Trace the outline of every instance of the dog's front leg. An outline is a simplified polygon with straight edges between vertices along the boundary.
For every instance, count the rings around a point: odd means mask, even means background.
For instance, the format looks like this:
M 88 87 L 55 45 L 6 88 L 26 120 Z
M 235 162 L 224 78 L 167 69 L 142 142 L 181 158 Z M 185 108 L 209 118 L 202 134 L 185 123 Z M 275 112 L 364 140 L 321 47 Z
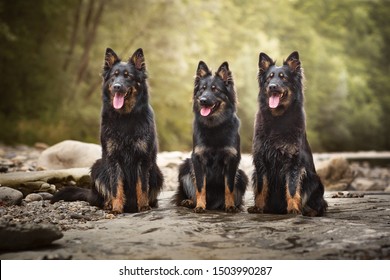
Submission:
M 124 189 L 124 186 L 122 178 L 118 178 L 114 189 L 114 194 L 111 202 L 112 206 L 111 212 L 114 214 L 118 214 L 123 213 L 126 200 Z
M 201 213 L 205 212 L 206 206 L 206 178 L 205 174 L 200 157 L 201 156 L 195 155 L 192 156 L 192 161 L 194 174 L 194 178 L 195 180 L 194 185 L 196 189 L 196 206 L 193 211 L 197 213 Z
M 263 170 L 260 166 L 256 166 L 253 176 L 254 185 L 255 205 L 246 209 L 250 213 L 263 213 L 266 206 L 268 194 L 268 180 L 265 172 L 261 171 Z
M 229 158 L 225 171 L 224 180 L 225 178 L 225 211 L 230 213 L 234 213 L 239 211 L 239 210 L 235 205 L 234 189 L 235 185 L 235 180 L 238 167 L 239 163 L 239 161 L 236 156 L 231 158 Z
M 140 168 L 138 168 L 137 177 L 136 188 L 137 202 L 138 210 L 139 212 L 151 210 L 151 208 L 149 205 L 148 193 L 149 185 L 149 174 L 150 170 L 149 166 L 145 163 L 141 163 Z
M 110 176 L 110 181 L 112 193 L 111 194 L 111 198 L 108 202 L 106 198 L 104 203 L 108 205 L 111 204 L 111 212 L 114 214 L 119 214 L 124 212 L 124 206 L 126 202 L 126 198 L 124 188 L 124 176 L 122 171 L 118 166 L 108 167 L 108 173 Z
M 287 213 L 297 214 L 301 214 L 302 212 L 302 198 L 301 200 L 302 182 L 304 175 L 305 177 L 306 172 L 305 168 L 301 167 L 303 168 L 295 168 L 290 171 L 286 178 L 286 195 L 287 209 Z

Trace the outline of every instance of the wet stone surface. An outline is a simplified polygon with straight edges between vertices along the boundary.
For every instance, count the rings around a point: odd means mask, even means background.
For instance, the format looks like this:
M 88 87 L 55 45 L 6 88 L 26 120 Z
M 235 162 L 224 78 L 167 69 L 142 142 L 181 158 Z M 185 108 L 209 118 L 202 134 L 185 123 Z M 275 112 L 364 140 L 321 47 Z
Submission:
M 196 214 L 189 209 L 172 206 L 169 202 L 174 192 L 165 190 L 160 197 L 160 208 L 146 212 L 113 216 L 103 211 L 87 205 L 82 202 L 68 203 L 60 203 L 43 207 L 45 201 L 30 202 L 38 204 L 48 212 L 48 217 L 37 215 L 34 219 L 44 219 L 49 223 L 56 223 L 63 228 L 64 237 L 51 245 L 40 249 L 12 252 L 1 252 L 0 259 L 390 259 L 390 193 L 370 193 L 333 198 L 334 192 L 326 192 L 326 198 L 329 204 L 329 210 L 325 217 L 306 217 L 295 215 L 250 214 L 245 211 L 237 214 L 228 214 L 223 212 L 209 211 L 203 214 Z M 1 219 L 9 218 L 8 223 L 34 221 L 33 217 L 16 217 L 3 212 Z M 246 197 L 246 203 L 249 207 L 254 199 L 249 191 Z M 72 222 L 62 224 L 65 219 Z

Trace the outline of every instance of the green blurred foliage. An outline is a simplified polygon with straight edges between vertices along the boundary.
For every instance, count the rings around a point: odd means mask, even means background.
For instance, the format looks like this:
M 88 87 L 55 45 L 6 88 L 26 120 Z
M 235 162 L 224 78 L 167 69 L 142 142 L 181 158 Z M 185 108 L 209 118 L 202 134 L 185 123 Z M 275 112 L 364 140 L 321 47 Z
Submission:
M 43 0 L 32 1 L 0 0 L 0 142 L 11 144 L 21 143 L 30 144 L 39 141 L 53 144 L 66 138 L 98 143 L 101 102 L 101 70 L 106 47 L 111 47 L 125 60 L 138 48 L 143 47 L 146 58 L 152 105 L 155 112 L 161 150 L 190 150 L 192 145 L 192 96 L 194 75 L 199 60 L 203 60 L 215 70 L 223 61 L 228 61 L 234 76 L 239 100 L 238 114 L 241 120 L 242 151 L 251 152 L 254 116 L 258 107 L 257 100 L 258 89 L 257 78 L 258 54 L 264 51 L 280 64 L 294 49 L 299 51 L 306 76 L 305 89 L 305 106 L 307 117 L 308 138 L 314 151 L 390 149 L 389 125 L 390 121 L 390 82 L 387 76 L 389 72 L 390 16 L 390 2 L 385 0 L 362 1 L 358 0 L 301 0 L 279 1 L 238 0 L 222 1 L 155 0 L 135 1 L 73 0 L 65 1 Z

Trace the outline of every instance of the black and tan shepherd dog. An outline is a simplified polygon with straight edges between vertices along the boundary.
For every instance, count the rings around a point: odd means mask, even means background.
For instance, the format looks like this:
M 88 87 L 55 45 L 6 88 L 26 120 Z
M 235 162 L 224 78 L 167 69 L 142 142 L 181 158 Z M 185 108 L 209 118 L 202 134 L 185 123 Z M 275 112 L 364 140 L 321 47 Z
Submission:
M 222 63 L 214 76 L 204 61 L 200 61 L 197 68 L 194 86 L 193 103 L 194 120 L 193 125 L 193 147 L 191 158 L 186 159 L 179 168 L 179 187 L 173 199 L 174 204 L 191 208 L 197 213 L 205 212 L 206 209 L 213 210 L 224 210 L 228 212 L 237 212 L 241 210 L 248 180 L 246 174 L 238 168 L 241 159 L 239 130 L 240 122 L 236 114 L 236 108 L 237 98 L 232 75 L 227 62 Z
M 302 214 L 308 216 L 322 216 L 327 208 L 327 204 L 323 197 L 324 193 L 324 187 L 315 169 L 312 153 L 306 135 L 305 113 L 303 105 L 304 99 L 303 81 L 304 77 L 298 52 L 296 51 L 290 54 L 282 66 L 276 66 L 274 61 L 266 54 L 260 52 L 258 79 L 260 91 L 258 96 L 259 108 L 256 116 L 253 143 L 253 161 L 255 168 L 253 175 L 253 180 L 255 199 L 255 205 L 247 210 L 251 213 L 276 213 L 280 214 L 291 213 Z
M 156 163 L 157 149 L 157 137 L 153 111 L 149 103 L 148 85 L 146 81 L 147 77 L 144 54 L 142 49 L 138 49 L 127 61 L 122 61 L 111 48 L 107 48 L 102 75 L 103 79 L 102 94 L 102 109 L 100 137 L 102 148 L 102 158 L 96 161 L 91 169 L 92 185 L 91 189 L 85 189 L 73 187 L 64 188 L 55 194 L 51 201 L 53 203 L 60 200 L 70 201 L 79 200 L 84 200 L 96 206 L 109 210 L 115 213 L 146 211 L 158 205 L 157 197 L 161 190 L 163 183 L 163 176 Z

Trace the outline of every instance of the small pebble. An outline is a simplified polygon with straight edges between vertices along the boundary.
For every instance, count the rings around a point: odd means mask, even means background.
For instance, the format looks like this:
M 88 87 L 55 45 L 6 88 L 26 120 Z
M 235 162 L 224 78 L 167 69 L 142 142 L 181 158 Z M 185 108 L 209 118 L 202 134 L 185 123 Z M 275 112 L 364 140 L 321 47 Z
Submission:
M 28 194 L 25 198 L 25 201 L 28 202 L 39 201 L 43 200 L 42 196 L 36 193 L 30 193 L 32 194 Z
M 109 213 L 105 215 L 105 219 L 114 219 L 117 217 L 113 214 Z

